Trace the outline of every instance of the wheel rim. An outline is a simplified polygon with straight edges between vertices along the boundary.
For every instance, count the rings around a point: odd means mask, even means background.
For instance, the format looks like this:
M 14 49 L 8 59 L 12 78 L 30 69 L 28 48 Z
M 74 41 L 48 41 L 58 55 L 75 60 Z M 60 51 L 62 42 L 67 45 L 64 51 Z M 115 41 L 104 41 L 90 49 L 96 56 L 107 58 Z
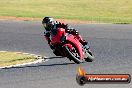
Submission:
M 70 48 L 70 52 L 77 58 L 80 59 L 80 57 L 75 47 L 74 46 L 71 50 Z

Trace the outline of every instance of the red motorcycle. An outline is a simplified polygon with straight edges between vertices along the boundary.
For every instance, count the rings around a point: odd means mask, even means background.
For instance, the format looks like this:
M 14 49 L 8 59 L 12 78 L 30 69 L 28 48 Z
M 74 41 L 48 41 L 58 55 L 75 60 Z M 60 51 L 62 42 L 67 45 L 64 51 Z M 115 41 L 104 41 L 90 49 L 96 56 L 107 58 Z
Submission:
M 91 51 L 90 50 L 88 45 L 83 46 L 76 37 L 76 36 L 73 35 L 65 32 L 65 29 L 61 28 L 56 29 L 58 30 L 53 30 L 55 31 L 51 33 L 51 41 L 50 45 L 55 47 L 53 50 L 54 54 L 57 56 L 61 56 L 69 58 L 69 59 L 74 61 L 75 63 L 80 64 L 80 63 L 85 61 L 90 62 L 92 62 L 94 58 L 94 56 L 93 56 Z

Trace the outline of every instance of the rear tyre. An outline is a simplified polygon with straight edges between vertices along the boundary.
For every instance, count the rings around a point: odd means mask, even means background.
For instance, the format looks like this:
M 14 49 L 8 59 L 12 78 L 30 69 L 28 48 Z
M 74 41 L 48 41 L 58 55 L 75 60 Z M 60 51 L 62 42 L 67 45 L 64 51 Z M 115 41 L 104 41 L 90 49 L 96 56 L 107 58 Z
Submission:
M 94 59 L 94 57 L 91 51 L 88 49 L 87 53 L 85 54 L 87 54 L 87 58 L 85 58 L 85 61 L 90 62 L 92 62 Z

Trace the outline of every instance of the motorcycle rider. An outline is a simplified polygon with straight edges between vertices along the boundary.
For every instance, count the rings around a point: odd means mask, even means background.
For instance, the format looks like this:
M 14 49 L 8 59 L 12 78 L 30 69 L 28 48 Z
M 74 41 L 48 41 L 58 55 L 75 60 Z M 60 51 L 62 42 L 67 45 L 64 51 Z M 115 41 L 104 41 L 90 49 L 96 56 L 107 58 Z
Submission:
M 51 42 L 50 38 L 51 34 L 55 34 L 56 33 L 58 28 L 64 28 L 66 32 L 72 34 L 77 37 L 80 42 L 83 46 L 87 45 L 87 42 L 84 40 L 82 38 L 79 34 L 78 31 L 73 28 L 71 28 L 67 25 L 69 24 L 66 24 L 56 21 L 51 17 L 44 17 L 42 21 L 43 27 L 45 28 L 46 32 L 44 32 L 44 35 L 46 39 L 47 40 L 49 45 L 50 45 L 51 49 L 54 49 L 54 46 L 51 46 L 50 43 Z

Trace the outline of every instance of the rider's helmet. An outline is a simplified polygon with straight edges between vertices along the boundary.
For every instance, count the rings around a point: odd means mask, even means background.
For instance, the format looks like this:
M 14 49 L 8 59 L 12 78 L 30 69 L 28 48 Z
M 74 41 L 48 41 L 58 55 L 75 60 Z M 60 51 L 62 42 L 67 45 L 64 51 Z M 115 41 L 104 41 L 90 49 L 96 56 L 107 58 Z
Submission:
M 43 27 L 48 31 L 50 31 L 52 28 L 54 24 L 54 19 L 51 17 L 44 17 L 42 21 Z

